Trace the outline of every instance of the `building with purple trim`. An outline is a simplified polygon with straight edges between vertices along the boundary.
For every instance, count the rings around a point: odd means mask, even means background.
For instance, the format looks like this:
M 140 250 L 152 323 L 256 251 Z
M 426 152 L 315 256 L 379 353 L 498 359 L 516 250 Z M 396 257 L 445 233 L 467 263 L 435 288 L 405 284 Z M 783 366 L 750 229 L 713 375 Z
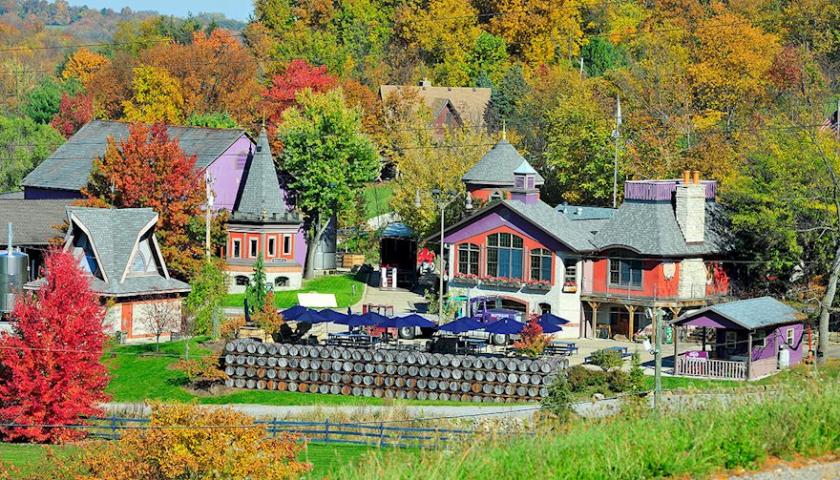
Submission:
M 481 159 L 479 172 L 495 172 L 505 193 L 496 196 L 481 210 L 444 231 L 444 256 L 449 259 L 447 272 L 450 286 L 469 297 L 492 296 L 500 300 L 501 306 L 521 311 L 526 315 L 550 312 L 569 320 L 560 336 L 569 337 L 612 338 L 632 339 L 648 333 L 647 307 L 663 309 L 669 318 L 676 318 L 685 308 L 697 308 L 721 301 L 729 292 L 729 277 L 719 262 L 726 256 L 729 240 L 720 220 L 722 212 L 715 202 L 716 182 L 700 180 L 698 175 L 685 174 L 681 180 L 627 181 L 624 201 L 618 209 L 569 205 L 550 206 L 539 198 L 541 178 L 504 138 Z M 483 199 L 486 192 L 476 175 L 465 175 L 464 181 L 474 198 Z M 427 242 L 434 242 L 439 234 L 428 237 Z M 520 162 L 514 167 L 510 159 Z
M 678 344 L 679 334 L 674 334 L 675 375 L 740 380 L 755 380 L 800 363 L 803 357 L 805 337 L 801 315 L 798 311 L 770 297 L 761 297 L 714 305 L 692 312 L 670 322 L 673 327 L 679 330 L 700 330 L 702 341 L 700 350 L 679 353 Z M 707 346 L 707 338 L 712 330 L 713 343 Z

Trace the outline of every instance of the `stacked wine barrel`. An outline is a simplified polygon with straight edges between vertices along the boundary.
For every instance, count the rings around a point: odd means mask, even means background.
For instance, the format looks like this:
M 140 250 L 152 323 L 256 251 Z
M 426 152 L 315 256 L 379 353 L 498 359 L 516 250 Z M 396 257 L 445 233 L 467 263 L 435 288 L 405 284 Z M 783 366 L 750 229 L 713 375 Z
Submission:
M 547 394 L 547 389 L 559 371 L 568 366 L 568 360 L 559 356 L 538 359 L 483 355 L 455 355 L 384 349 L 366 349 L 329 346 L 314 346 L 260 343 L 252 340 L 236 340 L 226 344 L 223 361 L 229 387 L 384 398 L 507 403 L 525 401 L 538 401 Z

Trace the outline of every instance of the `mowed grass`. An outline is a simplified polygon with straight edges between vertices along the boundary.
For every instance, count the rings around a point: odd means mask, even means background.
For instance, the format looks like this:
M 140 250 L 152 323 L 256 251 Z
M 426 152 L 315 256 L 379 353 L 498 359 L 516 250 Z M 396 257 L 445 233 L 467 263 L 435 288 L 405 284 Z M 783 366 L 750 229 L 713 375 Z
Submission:
M 354 305 L 360 301 L 364 292 L 365 282 L 356 279 L 354 275 L 334 275 L 319 277 L 304 281 L 304 288 L 298 290 L 274 291 L 276 308 L 288 308 L 299 303 L 297 293 L 330 293 L 335 295 L 338 308 L 344 308 Z M 224 307 L 244 307 L 245 294 L 228 294 L 224 301 Z
M 80 452 L 80 447 L 72 444 L 60 445 L 45 445 L 0 443 L 0 460 L 3 466 L 13 466 L 17 471 L 17 475 L 23 477 L 39 473 L 49 472 L 54 465 L 54 459 L 66 459 Z M 299 456 L 301 460 L 312 464 L 313 468 L 304 478 L 311 479 L 321 479 L 330 472 L 358 459 L 368 452 L 378 447 L 371 446 L 309 443 Z
M 840 452 L 840 383 L 822 377 L 816 380 L 787 382 L 780 395 L 769 395 L 761 402 L 732 400 L 724 404 L 710 403 L 703 409 L 659 416 L 649 412 L 642 414 L 624 414 L 604 420 L 575 420 L 565 425 L 545 425 L 533 436 L 502 440 L 483 439 L 463 445 L 452 451 L 425 450 L 419 453 L 380 452 L 352 465 L 347 465 L 330 472 L 329 477 L 352 480 L 411 479 L 438 480 L 504 478 L 529 479 L 562 478 L 577 479 L 704 478 L 726 469 L 755 469 L 771 458 L 793 459 L 799 456 L 813 458 Z
M 393 210 L 390 206 L 390 201 L 393 195 L 393 185 L 389 182 L 369 184 L 363 192 L 363 199 L 366 219 L 370 219 L 389 212 Z

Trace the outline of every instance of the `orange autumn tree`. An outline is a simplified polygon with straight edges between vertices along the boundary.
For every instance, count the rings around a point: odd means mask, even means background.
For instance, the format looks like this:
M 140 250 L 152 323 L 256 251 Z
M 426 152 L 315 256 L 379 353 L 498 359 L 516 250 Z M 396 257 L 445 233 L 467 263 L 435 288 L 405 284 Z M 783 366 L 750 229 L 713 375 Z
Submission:
M 109 63 L 108 58 L 84 48 L 80 48 L 69 57 L 61 73 L 62 78 L 67 79 L 76 78 L 84 84 L 86 84 L 93 74 Z
M 165 126 L 161 124 L 150 126 L 142 124 L 134 124 L 129 127 L 129 137 L 119 142 L 109 137 L 105 154 L 94 162 L 94 167 L 88 185 L 82 191 L 91 206 L 126 208 L 149 207 L 159 214 L 157 236 L 170 273 L 182 279 L 189 279 L 198 266 L 203 254 L 203 243 L 191 240 L 188 226 L 190 219 L 202 214 L 201 207 L 204 201 L 204 188 L 202 176 L 195 168 L 196 156 L 186 156 L 176 139 L 170 139 Z
M 291 480 L 299 478 L 311 469 L 311 465 L 297 460 L 305 444 L 297 443 L 297 438 L 289 434 L 270 437 L 265 427 L 257 425 L 252 417 L 226 408 L 207 408 L 194 405 L 152 405 L 151 428 L 126 431 L 119 440 L 92 443 L 84 446 L 79 465 L 71 465 L 66 470 L 76 470 L 60 478 L 111 480 L 165 480 L 222 478 L 231 479 Z
M 536 357 L 542 353 L 548 342 L 548 338 L 543 334 L 543 329 L 538 322 L 538 317 L 535 317 L 527 322 L 520 334 L 520 340 L 514 343 L 514 347 L 522 353 L 529 356 Z

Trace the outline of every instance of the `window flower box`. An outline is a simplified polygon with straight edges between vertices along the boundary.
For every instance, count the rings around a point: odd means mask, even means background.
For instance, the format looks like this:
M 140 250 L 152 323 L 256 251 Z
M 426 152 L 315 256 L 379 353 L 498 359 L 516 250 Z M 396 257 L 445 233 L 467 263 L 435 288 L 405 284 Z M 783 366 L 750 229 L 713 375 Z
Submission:
M 466 286 L 474 286 L 479 284 L 480 279 L 477 275 L 471 274 L 464 274 L 456 273 L 454 277 L 450 282 L 457 285 Z
M 576 283 L 574 282 L 565 282 L 563 286 L 563 292 L 566 293 L 573 293 L 577 292 L 578 288 Z
M 518 290 L 522 285 L 522 280 L 520 279 L 503 277 L 481 277 L 481 284 L 486 287 L 499 289 L 514 290 Z
M 530 281 L 525 283 L 524 288 L 528 290 L 544 292 L 547 292 L 551 290 L 552 286 L 550 282 L 543 280 L 538 281 Z

